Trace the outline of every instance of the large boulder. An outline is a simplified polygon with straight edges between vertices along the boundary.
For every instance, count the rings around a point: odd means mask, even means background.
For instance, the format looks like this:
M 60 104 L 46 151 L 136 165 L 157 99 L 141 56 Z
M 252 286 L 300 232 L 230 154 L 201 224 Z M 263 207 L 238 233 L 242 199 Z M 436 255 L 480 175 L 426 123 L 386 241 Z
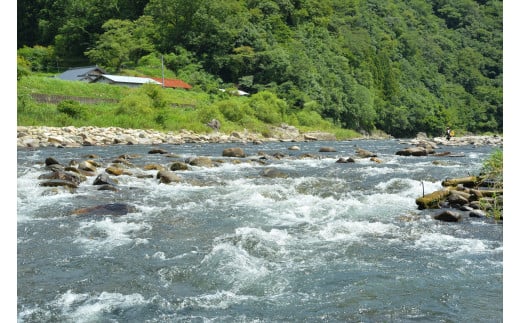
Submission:
M 100 205 L 92 207 L 83 208 L 77 209 L 72 212 L 73 215 L 87 215 L 91 216 L 108 215 L 114 215 L 118 216 L 136 212 L 138 210 L 134 206 L 123 203 L 112 203 L 110 204 Z
M 178 175 L 171 171 L 163 170 L 159 170 L 156 177 L 160 182 L 166 184 L 173 183 L 177 183 L 181 181 L 181 179 Z
M 122 168 L 118 167 L 112 165 L 112 166 L 107 167 L 105 170 L 105 172 L 112 175 L 119 176 L 124 174 L 127 175 L 131 175 L 131 173 L 127 171 Z
M 221 125 L 220 121 L 216 119 L 212 119 L 211 121 L 206 124 L 208 126 L 214 130 L 218 132 L 221 126 Z
M 320 147 L 319 152 L 335 152 L 337 151 L 334 147 L 324 146 L 322 147 Z
M 188 159 L 188 161 L 187 161 L 189 165 L 201 167 L 213 167 L 213 161 L 208 157 L 203 156 L 199 157 L 196 157 Z
M 114 179 L 113 179 L 106 173 L 102 173 L 98 175 L 93 182 L 93 185 L 109 185 L 116 186 L 118 183 L 118 181 Z
M 190 169 L 186 163 L 177 161 L 178 162 L 173 162 L 171 166 L 170 165 L 170 170 L 173 171 L 182 171 Z
M 146 170 L 164 170 L 165 168 L 165 167 L 159 164 L 153 163 L 151 164 L 147 164 L 143 166 L 143 169 Z
M 426 156 L 428 155 L 428 151 L 426 148 L 422 147 L 409 147 L 407 148 L 406 148 L 397 152 L 396 151 L 396 155 L 405 156 Z
M 446 222 L 458 222 L 462 221 L 462 215 L 459 213 L 447 210 L 445 210 L 433 216 L 434 219 Z
M 60 164 L 58 160 L 56 158 L 52 157 L 49 157 L 45 159 L 45 165 L 48 166 L 56 164 Z
M 63 171 L 52 171 L 52 172 L 40 175 L 37 179 L 54 180 L 63 180 L 72 182 L 78 185 L 87 178 L 79 174 L 71 172 Z
M 61 186 L 66 187 L 71 189 L 75 189 L 78 188 L 78 184 L 77 184 L 74 182 L 67 180 L 57 179 L 53 179 L 55 180 L 48 180 L 40 183 L 40 186 L 49 187 L 57 187 Z
M 272 167 L 264 169 L 260 172 L 260 174 L 261 176 L 271 178 L 287 178 L 288 176 L 289 175 L 275 168 L 270 168 Z
M 346 158 L 344 157 L 340 157 L 337 161 L 336 159 L 336 163 L 353 163 L 356 161 L 351 157 Z
M 157 148 L 155 148 L 148 151 L 148 154 L 166 154 L 169 152 L 163 149 Z
M 222 156 L 227 157 L 238 157 L 242 158 L 246 157 L 246 155 L 243 149 L 239 147 L 234 147 L 232 148 L 227 148 L 223 150 Z
M 469 203 L 470 194 L 453 190 L 451 190 L 449 196 L 448 194 L 447 200 L 450 206 L 456 208 L 460 208 L 465 205 L 468 205 Z
M 78 168 L 78 169 L 90 172 L 96 172 L 97 168 L 96 167 L 97 164 L 90 160 L 86 160 L 88 161 L 83 161 L 79 163 Z
M 365 158 L 376 157 L 378 156 L 374 153 L 370 151 L 363 149 L 360 148 L 356 149 L 356 155 L 362 158 Z

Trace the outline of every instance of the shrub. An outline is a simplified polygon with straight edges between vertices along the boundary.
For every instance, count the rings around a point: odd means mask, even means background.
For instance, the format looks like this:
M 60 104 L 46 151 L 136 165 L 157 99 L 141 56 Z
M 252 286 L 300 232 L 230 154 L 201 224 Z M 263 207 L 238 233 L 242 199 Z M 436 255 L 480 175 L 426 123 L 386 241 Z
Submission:
M 284 118 L 286 112 L 287 106 L 285 102 L 277 97 L 274 93 L 263 91 L 255 94 L 251 97 L 250 104 L 253 109 L 255 117 L 260 120 L 267 123 L 273 124 L 277 124 L 282 122 Z
M 250 108 L 234 100 L 225 100 L 217 103 L 216 105 L 219 110 L 227 120 L 234 122 L 238 122 L 243 119 L 247 116 L 253 114 Z
M 52 67 L 53 68 L 55 64 L 55 59 L 54 48 L 51 46 L 47 47 L 36 45 L 33 47 L 24 46 L 16 51 L 19 56 L 26 60 L 29 64 L 30 69 L 34 71 L 45 71 Z
M 18 56 L 17 57 L 17 80 L 20 80 L 22 77 L 30 75 L 31 71 L 30 64 L 24 57 Z
M 205 124 L 213 119 L 216 119 L 222 122 L 224 118 L 224 117 L 220 111 L 216 106 L 212 105 L 206 105 L 208 106 L 203 106 L 197 109 L 196 113 L 197 117 L 197 121 L 202 124 Z
M 152 107 L 153 103 L 152 99 L 146 95 L 136 93 L 126 97 L 121 100 L 118 108 L 115 114 L 137 115 L 135 114 L 150 115 L 153 113 Z
M 481 172 L 488 178 L 495 180 L 498 184 L 502 186 L 503 176 L 503 150 L 497 150 L 492 153 L 488 159 L 484 161 Z
M 80 103 L 72 100 L 65 100 L 58 103 L 57 108 L 58 112 L 62 113 L 66 115 L 67 115 L 73 119 L 81 119 L 86 117 L 86 108 L 81 105 Z
M 503 150 L 497 150 L 491 154 L 489 158 L 484 161 L 481 171 L 481 175 L 483 178 L 483 180 L 490 180 L 493 184 L 493 188 L 495 191 L 499 191 L 503 189 Z M 501 219 L 503 215 L 503 206 L 501 200 L 495 194 L 493 197 L 493 204 L 490 209 L 489 212 L 494 219 L 497 220 Z
M 154 84 L 144 84 L 139 90 L 139 91 L 144 93 L 151 99 L 152 105 L 155 108 L 163 108 L 167 106 L 166 98 L 165 95 L 164 90 L 161 86 Z
M 297 119 L 298 119 L 298 123 L 302 126 L 309 126 L 309 127 L 313 126 L 317 127 L 321 125 L 324 121 L 320 115 L 315 111 L 307 111 L 303 110 L 296 113 Z

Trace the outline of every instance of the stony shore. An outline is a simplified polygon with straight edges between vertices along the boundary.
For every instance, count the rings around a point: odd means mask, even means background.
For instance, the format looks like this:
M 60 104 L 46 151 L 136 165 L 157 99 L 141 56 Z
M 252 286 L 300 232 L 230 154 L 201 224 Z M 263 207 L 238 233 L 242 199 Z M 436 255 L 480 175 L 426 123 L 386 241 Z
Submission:
M 271 137 L 265 137 L 257 133 L 252 133 L 246 130 L 229 134 L 218 132 L 199 134 L 184 129 L 178 132 L 163 132 L 151 130 L 135 129 L 129 129 L 114 127 L 101 128 L 97 127 L 43 127 L 17 126 L 17 147 L 21 148 L 58 147 L 75 147 L 105 145 L 132 145 L 143 144 L 147 145 L 197 143 L 254 143 L 258 144 L 264 142 L 281 141 L 300 142 L 321 140 L 333 141 L 337 140 L 333 134 L 322 132 L 314 132 L 302 133 L 295 127 L 284 125 L 271 129 Z M 402 141 L 412 144 L 419 140 L 426 140 L 445 145 L 482 145 L 503 146 L 503 136 L 476 136 L 454 137 L 449 141 L 442 137 L 430 138 L 418 135 L 416 139 Z M 363 137 L 362 139 L 384 139 L 386 138 Z

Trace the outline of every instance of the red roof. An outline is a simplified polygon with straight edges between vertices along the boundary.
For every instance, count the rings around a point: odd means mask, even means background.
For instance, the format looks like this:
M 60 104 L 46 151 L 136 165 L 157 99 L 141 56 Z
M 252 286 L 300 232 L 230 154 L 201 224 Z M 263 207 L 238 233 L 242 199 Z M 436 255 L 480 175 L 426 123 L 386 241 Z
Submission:
M 190 89 L 193 87 L 192 86 L 186 83 L 181 80 L 175 79 L 169 79 L 165 78 L 164 81 L 164 87 L 171 88 L 179 88 Z M 162 84 L 163 79 L 162 78 L 150 77 L 154 80 Z

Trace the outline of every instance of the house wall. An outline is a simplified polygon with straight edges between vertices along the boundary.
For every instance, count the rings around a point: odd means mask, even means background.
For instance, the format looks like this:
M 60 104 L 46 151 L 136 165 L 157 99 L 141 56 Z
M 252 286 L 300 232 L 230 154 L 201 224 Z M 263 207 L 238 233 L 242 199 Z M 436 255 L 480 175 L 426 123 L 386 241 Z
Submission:
M 114 85 L 130 87 L 133 88 L 141 86 L 141 84 L 129 83 L 114 82 L 108 79 L 104 78 L 100 78 L 97 82 L 98 83 L 110 84 Z
M 115 82 L 113 82 L 109 84 L 112 84 L 122 86 L 131 87 L 129 88 L 134 88 L 142 86 L 142 84 L 136 83 L 127 83 Z

